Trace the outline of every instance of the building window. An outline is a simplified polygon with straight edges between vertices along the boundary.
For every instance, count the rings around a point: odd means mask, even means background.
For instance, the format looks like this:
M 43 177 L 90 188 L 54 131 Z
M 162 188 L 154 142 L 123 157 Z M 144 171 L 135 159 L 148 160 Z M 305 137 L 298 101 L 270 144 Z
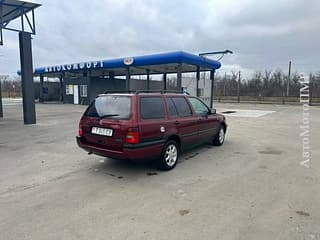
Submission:
M 87 97 L 87 85 L 80 85 L 80 97 Z
M 66 95 L 73 95 L 73 85 L 66 85 Z

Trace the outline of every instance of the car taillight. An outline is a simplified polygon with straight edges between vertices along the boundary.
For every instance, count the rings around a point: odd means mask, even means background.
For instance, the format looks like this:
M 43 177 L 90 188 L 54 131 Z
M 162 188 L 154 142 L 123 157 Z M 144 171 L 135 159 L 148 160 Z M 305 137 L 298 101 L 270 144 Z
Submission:
M 79 133 L 78 131 L 79 136 L 83 136 L 83 127 L 81 123 L 79 125 Z
M 139 134 L 139 132 L 137 128 L 129 128 L 127 132 L 126 139 L 126 143 L 136 144 L 139 143 L 140 139 Z

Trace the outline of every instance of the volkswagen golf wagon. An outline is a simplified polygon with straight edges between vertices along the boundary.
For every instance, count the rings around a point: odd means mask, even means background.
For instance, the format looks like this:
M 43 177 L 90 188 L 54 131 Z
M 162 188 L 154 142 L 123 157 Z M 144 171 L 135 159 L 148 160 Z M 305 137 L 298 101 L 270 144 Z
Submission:
M 160 168 L 164 170 L 168 170 L 173 169 L 176 165 L 181 151 L 195 146 L 201 144 L 208 143 L 219 146 L 224 143 L 227 126 L 226 121 L 224 116 L 211 109 L 199 98 L 181 93 L 155 92 L 142 92 L 137 91 L 129 93 L 108 93 L 99 95 L 88 107 L 81 118 L 79 125 L 79 132 L 76 138 L 78 145 L 90 154 L 95 154 L 116 159 L 156 159 Z

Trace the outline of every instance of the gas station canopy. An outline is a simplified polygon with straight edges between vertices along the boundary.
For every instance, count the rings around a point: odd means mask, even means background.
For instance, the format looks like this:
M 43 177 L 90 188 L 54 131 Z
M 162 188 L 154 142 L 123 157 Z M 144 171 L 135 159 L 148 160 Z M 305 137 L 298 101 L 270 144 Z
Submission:
M 24 124 L 36 124 L 36 118 L 34 98 L 33 79 L 32 51 L 31 40 L 31 34 L 35 35 L 35 18 L 34 9 L 40 6 L 40 4 L 22 1 L 14 0 L 0 0 L 0 45 L 3 45 L 3 30 L 15 31 L 19 33 L 19 44 L 20 56 L 21 74 L 22 86 L 23 106 Z M 16 26 L 17 24 L 12 27 L 9 27 L 10 22 L 20 17 L 20 26 Z M 0 89 L 0 117 L 2 117 L 2 105 L 1 86 Z
M 1 18 L 3 26 L 4 25 L 7 25 L 10 21 L 15 19 L 28 12 L 42 5 L 34 3 L 29 2 L 25 2 L 16 0 L 0 0 L 0 1 L 2 8 L 2 15 L 1 13 L 2 19 Z
M 220 62 L 204 57 L 181 51 L 176 51 L 174 52 L 164 53 L 141 56 L 120 58 L 105 60 L 83 62 L 81 63 L 75 63 L 58 65 L 36 68 L 34 71 L 34 76 L 58 77 L 62 74 L 77 76 L 89 72 L 91 76 L 98 76 L 107 75 L 111 73 L 115 76 L 119 76 L 126 75 L 128 67 L 130 70 L 130 75 L 145 75 L 147 70 L 149 74 L 177 73 L 178 72 L 197 72 L 197 68 L 200 71 L 210 71 L 215 70 L 221 67 Z
M 0 45 L 4 44 L 3 43 L 3 39 L 2 30 L 9 30 L 19 32 L 29 32 L 33 34 L 35 34 L 35 24 L 34 9 L 39 7 L 42 5 L 40 4 L 15 0 L 0 0 Z M 15 28 L 17 27 L 12 28 L 8 26 L 9 23 L 14 20 L 20 18 L 21 18 L 21 24 L 20 28 Z M 32 16 L 30 17 L 26 14 L 30 12 L 31 12 Z

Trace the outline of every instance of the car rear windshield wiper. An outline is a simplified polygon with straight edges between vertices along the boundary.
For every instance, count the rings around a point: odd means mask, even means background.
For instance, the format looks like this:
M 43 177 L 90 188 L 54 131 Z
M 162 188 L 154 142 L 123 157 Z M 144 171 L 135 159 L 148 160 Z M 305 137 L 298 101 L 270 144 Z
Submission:
M 119 116 L 121 115 L 118 114 L 108 114 L 98 117 L 101 119 L 110 117 Z

